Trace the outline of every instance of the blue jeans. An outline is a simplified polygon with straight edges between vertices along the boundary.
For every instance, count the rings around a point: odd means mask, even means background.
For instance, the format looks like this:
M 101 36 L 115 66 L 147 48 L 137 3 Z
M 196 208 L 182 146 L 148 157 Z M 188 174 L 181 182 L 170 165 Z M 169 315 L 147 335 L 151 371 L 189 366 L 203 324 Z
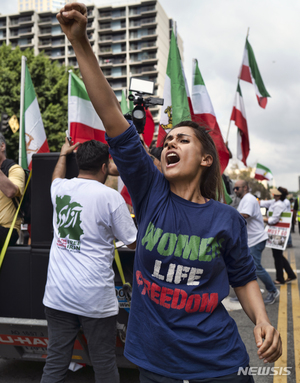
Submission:
M 276 292 L 276 288 L 270 276 L 266 270 L 262 267 L 261 262 L 262 251 L 264 250 L 266 244 L 266 240 L 265 240 L 249 248 L 250 250 L 250 254 L 252 255 L 256 268 L 256 273 L 258 278 L 264 283 L 265 287 L 268 292 L 272 293 Z
M 81 325 L 86 338 L 89 354 L 95 374 L 95 379 L 96 383 L 119 383 L 119 375 L 116 363 L 115 347 L 116 343 L 116 316 L 101 318 L 89 318 L 45 307 L 45 313 L 48 324 L 48 335 L 49 341 L 47 351 L 46 363 L 44 367 L 41 383 L 64 383 L 72 357 L 74 343 Z

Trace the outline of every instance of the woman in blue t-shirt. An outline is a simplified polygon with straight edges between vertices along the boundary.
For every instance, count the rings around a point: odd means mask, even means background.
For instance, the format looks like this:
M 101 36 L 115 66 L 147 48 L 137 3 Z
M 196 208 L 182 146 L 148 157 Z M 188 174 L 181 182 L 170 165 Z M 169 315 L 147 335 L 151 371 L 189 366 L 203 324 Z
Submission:
M 281 356 L 281 342 L 279 332 L 270 324 L 256 279 L 254 264 L 247 247 L 247 234 L 244 219 L 232 208 L 217 201 L 222 192 L 217 152 L 212 139 L 205 129 L 190 121 L 184 121 L 173 128 L 166 136 L 161 157 L 162 174 L 158 171 L 144 149 L 134 126 L 123 117 L 119 103 L 101 70 L 86 35 L 86 6 L 77 3 L 66 5 L 57 17 L 64 32 L 73 46 L 83 78 L 91 100 L 105 127 L 111 154 L 130 193 L 139 227 L 134 269 L 133 295 L 124 355 L 140 367 L 140 379 L 141 383 L 154 382 L 176 383 L 183 382 L 253 382 L 252 376 L 247 374 L 249 358 L 234 321 L 228 314 L 221 302 L 229 294 L 229 284 L 233 287 L 246 313 L 255 325 L 254 332 L 259 357 L 266 362 L 273 362 Z

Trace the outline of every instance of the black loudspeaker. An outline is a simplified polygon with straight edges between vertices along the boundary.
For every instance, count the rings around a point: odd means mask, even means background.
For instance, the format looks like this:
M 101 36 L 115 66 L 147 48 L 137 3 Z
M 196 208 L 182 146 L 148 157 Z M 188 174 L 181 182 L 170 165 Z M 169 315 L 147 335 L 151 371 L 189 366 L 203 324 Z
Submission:
M 31 309 L 31 318 L 38 319 L 45 319 L 43 302 L 42 304 L 44 294 L 47 277 L 47 273 L 49 256 L 49 249 L 31 249 L 31 266 L 30 264 L 31 271 L 30 289 Z
M 32 248 L 50 248 L 53 237 L 53 226 L 52 224 L 53 208 L 50 195 L 50 188 L 52 180 L 52 175 L 60 153 L 42 153 L 32 155 L 32 169 L 31 192 L 31 244 Z M 78 176 L 78 168 L 74 153 L 67 156 L 66 178 L 70 179 Z
M 0 317 L 23 318 L 31 318 L 30 307 L 31 296 L 30 291 L 31 278 L 30 257 L 31 250 L 29 246 L 10 246 L 7 250 L 0 272 Z

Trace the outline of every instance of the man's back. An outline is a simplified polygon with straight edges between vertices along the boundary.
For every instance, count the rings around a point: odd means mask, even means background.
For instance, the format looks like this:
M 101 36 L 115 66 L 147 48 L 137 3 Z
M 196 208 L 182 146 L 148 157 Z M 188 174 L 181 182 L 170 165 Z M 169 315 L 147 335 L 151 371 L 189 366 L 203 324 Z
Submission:
M 98 318 L 115 315 L 119 311 L 114 286 L 114 276 L 112 265 L 114 254 L 114 248 L 113 241 L 115 237 L 121 240 L 127 245 L 135 241 L 135 228 L 124 201 L 118 192 L 95 180 L 78 178 L 74 178 L 70 180 L 57 178 L 53 182 L 51 188 L 51 196 L 54 209 L 53 220 L 54 236 L 51 248 L 47 282 L 44 300 L 45 306 L 75 314 Z
M 258 202 L 254 196 L 248 192 L 242 198 L 238 207 L 238 211 L 242 214 L 250 215 L 247 219 L 248 245 L 249 247 L 253 246 L 262 241 L 266 240 L 268 237 L 267 233 L 264 230 L 264 225 L 262 216 Z

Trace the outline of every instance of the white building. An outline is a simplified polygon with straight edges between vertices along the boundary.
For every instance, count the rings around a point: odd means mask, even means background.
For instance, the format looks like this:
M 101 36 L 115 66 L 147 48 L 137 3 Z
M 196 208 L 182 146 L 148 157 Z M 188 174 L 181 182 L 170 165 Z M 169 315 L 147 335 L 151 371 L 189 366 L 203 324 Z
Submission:
M 169 19 L 159 2 L 155 0 L 148 0 L 130 4 L 98 6 L 88 5 L 88 24 L 87 28 L 88 36 L 94 52 L 105 75 L 120 101 L 122 90 L 128 90 L 131 76 L 150 80 L 155 82 L 155 96 L 162 97 L 167 64 L 170 34 L 173 27 L 173 20 Z M 55 3 L 61 3 L 61 1 L 35 0 L 19 0 L 19 5 L 28 3 L 28 10 L 23 10 L 16 14 L 4 16 L 0 14 L 0 43 L 12 44 L 13 47 L 19 46 L 21 49 L 34 48 L 35 55 L 43 51 L 53 60 L 57 60 L 61 64 L 77 67 L 77 61 L 71 45 L 63 33 L 56 17 L 56 12 L 51 9 L 40 12 L 40 8 L 35 8 L 34 4 L 48 3 L 53 7 Z M 159 117 L 160 107 L 155 107 L 151 110 L 156 123 Z M 179 49 L 183 61 L 183 44 L 179 34 L 177 37 Z
M 18 10 L 19 12 L 31 10 L 35 10 L 36 12 L 53 11 L 54 11 L 58 10 L 62 8 L 66 2 L 70 2 L 71 1 L 59 0 L 18 0 Z

